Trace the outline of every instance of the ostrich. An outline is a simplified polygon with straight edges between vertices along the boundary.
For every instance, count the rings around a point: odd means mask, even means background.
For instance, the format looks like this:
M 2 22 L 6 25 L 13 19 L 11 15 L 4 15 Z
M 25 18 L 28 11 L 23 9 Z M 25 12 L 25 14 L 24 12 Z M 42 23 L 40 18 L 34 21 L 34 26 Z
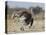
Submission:
M 33 24 L 33 20 L 32 13 L 30 13 L 31 11 L 29 10 L 25 10 L 20 13 L 21 12 L 19 12 L 15 14 L 15 12 L 12 17 L 13 17 L 13 19 L 16 17 L 20 17 L 20 19 L 23 15 L 25 19 L 23 19 L 25 22 L 26 26 L 30 25 L 29 24 L 31 25 L 29 27 L 30 29 Z M 22 28 L 21 26 L 21 30 L 24 30 L 23 26 Z M 21 14 L 18 14 L 19 13 Z M 32 23 L 30 23 L 30 22 L 31 22 Z M 30 12 L 29 12 L 29 11 L 30 11 Z

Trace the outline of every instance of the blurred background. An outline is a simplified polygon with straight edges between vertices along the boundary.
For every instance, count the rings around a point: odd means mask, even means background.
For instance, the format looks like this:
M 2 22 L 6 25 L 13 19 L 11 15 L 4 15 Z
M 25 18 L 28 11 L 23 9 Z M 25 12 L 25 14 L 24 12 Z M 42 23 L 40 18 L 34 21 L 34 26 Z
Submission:
M 21 14 L 22 11 L 27 10 L 30 14 L 32 10 L 32 12 L 34 20 L 32 28 L 25 30 L 24 33 L 25 31 L 28 32 L 40 32 L 45 31 L 45 8 L 43 7 L 45 7 L 44 3 L 39 3 L 27 2 L 19 2 L 11 1 L 7 1 L 7 23 L 8 27 L 7 25 L 8 31 L 9 32 L 22 32 L 24 31 L 18 30 L 20 26 L 21 28 L 21 23 L 20 25 L 15 22 L 14 24 L 14 20 L 11 18 L 12 14 L 16 13 L 15 14 L 18 12 Z M 16 27 L 17 27 L 17 28 L 16 29 Z

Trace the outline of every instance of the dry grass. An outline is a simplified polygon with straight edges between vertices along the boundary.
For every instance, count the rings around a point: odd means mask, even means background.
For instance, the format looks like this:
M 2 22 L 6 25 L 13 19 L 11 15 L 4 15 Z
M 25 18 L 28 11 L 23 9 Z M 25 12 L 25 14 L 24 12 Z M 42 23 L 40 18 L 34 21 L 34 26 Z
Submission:
M 27 25 L 24 29 L 26 30 L 23 31 L 19 29 L 24 25 L 21 23 L 25 23 L 24 22 L 20 22 L 19 18 L 12 19 L 10 18 L 11 19 L 7 18 L 7 31 L 10 32 L 43 32 L 45 29 L 44 25 L 45 27 L 44 19 L 39 19 L 35 20 L 34 18 L 34 21 L 33 26 L 29 29 Z M 16 20 L 15 21 L 15 19 L 16 19 Z M 26 29 L 26 27 L 27 27 L 27 28 Z

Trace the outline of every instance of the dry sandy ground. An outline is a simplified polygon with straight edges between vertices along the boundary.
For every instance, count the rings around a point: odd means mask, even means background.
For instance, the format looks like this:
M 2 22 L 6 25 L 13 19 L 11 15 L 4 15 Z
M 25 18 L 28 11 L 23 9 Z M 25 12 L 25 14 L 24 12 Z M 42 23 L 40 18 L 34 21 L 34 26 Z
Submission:
M 18 18 L 15 18 L 18 20 L 12 19 L 7 19 L 7 31 L 8 33 L 12 33 L 15 32 L 13 33 L 22 32 L 41 32 L 45 31 L 45 27 L 43 26 L 45 26 L 44 19 L 40 19 L 34 20 L 34 21 L 33 25 L 30 29 L 29 26 L 24 27 L 25 30 L 23 31 L 19 29 L 24 25 L 22 24 L 23 22 L 21 24 Z

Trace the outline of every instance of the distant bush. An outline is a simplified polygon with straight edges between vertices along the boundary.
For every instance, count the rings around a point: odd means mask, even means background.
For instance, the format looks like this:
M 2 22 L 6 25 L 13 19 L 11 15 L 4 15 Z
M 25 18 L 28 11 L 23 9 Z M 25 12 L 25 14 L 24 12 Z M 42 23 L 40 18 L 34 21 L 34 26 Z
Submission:
M 41 8 L 43 7 L 36 6 L 38 7 L 32 7 L 28 8 L 31 10 L 31 8 L 34 14 L 35 15 L 40 14 L 38 13 L 43 12 L 45 11 Z

